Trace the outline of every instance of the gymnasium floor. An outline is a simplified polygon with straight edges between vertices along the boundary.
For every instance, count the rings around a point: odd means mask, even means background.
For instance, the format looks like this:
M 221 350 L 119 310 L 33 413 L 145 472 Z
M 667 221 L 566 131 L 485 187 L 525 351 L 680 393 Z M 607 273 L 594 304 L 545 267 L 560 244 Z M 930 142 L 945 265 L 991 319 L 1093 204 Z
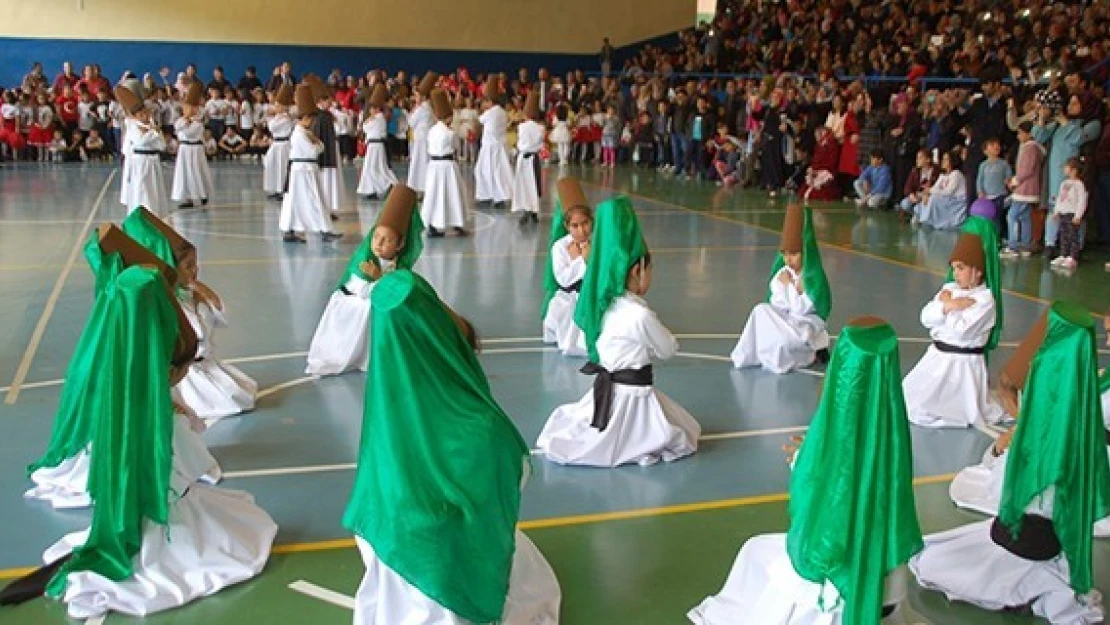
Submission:
M 699 454 L 675 464 L 602 470 L 557 467 L 538 459 L 523 500 L 522 525 L 553 565 L 563 588 L 563 624 L 641 625 L 683 623 L 686 610 L 719 589 L 742 542 L 755 533 L 785 530 L 788 472 L 780 447 L 790 435 L 803 431 L 817 402 L 821 370 L 777 376 L 757 370 L 732 371 L 727 357 L 751 307 L 763 297 L 784 201 L 622 167 L 615 172 L 573 166 L 595 201 L 617 191 L 632 195 L 655 259 L 653 288 L 647 299 L 681 341 L 681 355 L 657 368 L 657 385 L 698 418 L 705 432 Z M 335 625 L 351 621 L 347 603 L 362 575 L 361 561 L 340 521 L 352 481 L 361 420 L 362 374 L 319 380 L 304 377 L 304 354 L 329 293 L 380 204 L 355 199 L 356 168 L 345 168 L 349 209 L 338 226 L 351 236 L 336 244 L 283 245 L 277 231 L 278 204 L 263 199 L 259 165 L 233 164 L 216 166 L 217 193 L 208 209 L 176 212 L 172 222 L 200 248 L 201 278 L 220 292 L 229 308 L 232 326 L 218 334 L 219 353 L 257 380 L 262 391 L 255 413 L 217 423 L 205 436 L 227 475 L 224 486 L 251 491 L 281 526 L 274 555 L 262 577 L 184 608 L 147 619 L 152 623 L 251 623 Z M 25 465 L 42 453 L 50 432 L 64 371 L 91 304 L 92 277 L 79 250 L 92 226 L 125 215 L 118 199 L 118 172 L 109 166 L 42 167 L 28 164 L 0 169 L 0 352 L 0 454 L 0 582 L 24 573 L 58 536 L 87 526 L 89 512 L 60 512 L 22 499 Z M 497 397 L 528 440 L 534 440 L 553 407 L 580 398 L 592 381 L 576 372 L 582 361 L 564 359 L 538 342 L 540 301 L 556 169 L 545 169 L 545 218 L 538 227 L 522 230 L 505 210 L 474 210 L 473 237 L 430 240 L 417 267 L 481 331 L 486 348 L 481 358 Z M 879 314 L 900 332 L 903 373 L 923 354 L 927 341 L 917 313 L 938 287 L 955 234 L 913 230 L 887 214 L 858 215 L 853 207 L 834 203 L 816 212 L 823 259 L 835 292 L 831 332 L 857 314 Z M 991 365 L 998 368 L 1050 298 L 1072 298 L 1102 313 L 1110 302 L 1103 257 L 1095 255 L 1072 278 L 1052 274 L 1039 259 L 1004 264 L 1007 342 Z M 981 518 L 955 509 L 946 496 L 952 473 L 978 460 L 990 439 L 981 431 L 927 431 L 913 429 L 919 515 L 927 533 Z M 914 622 L 954 625 L 1026 623 L 1033 619 L 993 615 L 914 589 L 911 600 Z M 15 609 L 0 609 L 0 625 L 66 623 L 63 605 L 37 599 Z M 1097 586 L 1110 596 L 1110 542 L 1100 541 L 1095 550 Z M 109 623 L 137 622 L 114 614 Z

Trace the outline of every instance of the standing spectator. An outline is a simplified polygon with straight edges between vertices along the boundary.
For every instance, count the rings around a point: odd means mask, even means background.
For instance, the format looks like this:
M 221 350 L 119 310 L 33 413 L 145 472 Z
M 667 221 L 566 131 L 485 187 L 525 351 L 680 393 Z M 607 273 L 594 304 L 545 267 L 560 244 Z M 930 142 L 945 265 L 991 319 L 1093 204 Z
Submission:
M 290 62 L 286 61 L 279 65 L 275 70 L 266 88 L 267 92 L 275 92 L 283 86 L 295 87 L 297 81 L 295 76 L 292 72 L 292 66 Z
M 670 171 L 681 173 L 686 169 L 690 155 L 689 130 L 692 113 L 686 93 L 683 89 L 679 89 L 676 93 L 672 116 L 672 123 L 671 127 L 672 135 L 671 143 L 673 160 Z
M 1012 135 L 1006 121 L 1007 104 L 1002 87 L 1000 70 L 992 66 L 981 72 L 982 90 L 981 96 L 972 99 L 958 116 L 959 126 L 967 129 L 969 140 L 968 156 L 963 169 L 965 180 L 969 181 L 977 179 L 979 166 L 985 157 L 983 151 L 985 141 L 990 138 L 998 138 L 1003 154 L 1009 153 L 1012 143 Z M 968 200 L 969 205 L 975 198 L 975 191 L 973 185 L 967 185 Z
M 98 65 L 92 64 L 84 67 L 83 78 L 77 84 L 77 91 L 85 91 L 94 97 L 98 97 L 101 92 L 110 93 L 110 83 L 100 73 L 100 69 Z
M 1093 195 L 1094 201 L 1093 211 L 1098 221 L 1099 239 L 1100 244 L 1110 244 L 1110 120 L 1104 120 L 1101 137 L 1097 144 L 1094 154 L 1093 163 L 1095 171 L 1094 175 L 1096 182 Z
M 238 81 L 237 88 L 240 93 L 251 93 L 256 89 L 262 89 L 262 84 L 257 75 L 255 66 L 247 66 L 243 77 Z
M 894 98 L 893 110 L 887 133 L 888 159 L 893 175 L 893 189 L 903 190 L 915 163 L 917 151 L 920 147 L 921 129 L 922 125 L 920 117 L 911 108 L 909 99 L 907 95 L 903 94 Z
M 599 54 L 601 69 L 602 77 L 608 77 L 611 71 L 614 54 L 613 48 L 608 37 L 603 38 L 603 44 Z
M 1081 147 L 1086 143 L 1098 139 L 1101 134 L 1101 122 L 1097 119 L 1085 123 L 1082 117 L 1082 105 L 1079 95 L 1074 95 L 1068 99 L 1066 109 L 1059 112 L 1054 120 L 1050 119 L 1051 111 L 1048 106 L 1040 106 L 1038 124 L 1033 127 L 1033 138 L 1043 145 L 1049 146 L 1047 165 L 1047 187 L 1048 199 L 1045 205 L 1049 216 L 1055 213 L 1056 194 L 1064 180 L 1064 166 L 1071 159 L 1079 156 Z M 1045 256 L 1051 259 L 1056 258 L 1058 226 L 1057 219 L 1046 219 L 1044 240 Z
M 58 91 L 54 103 L 58 119 L 64 130 L 64 136 L 72 136 L 73 131 L 77 129 L 80 114 L 79 111 L 78 100 L 71 86 L 65 84 L 62 89 Z
M 762 111 L 761 122 L 760 160 L 761 166 L 762 186 L 772 198 L 776 197 L 779 190 L 783 188 L 788 176 L 786 156 L 786 143 L 793 137 L 792 123 L 786 112 L 783 92 L 778 88 L 772 92 L 769 106 Z
M 696 108 L 690 121 L 690 158 L 689 175 L 696 175 L 703 179 L 708 179 L 712 155 L 707 148 L 717 127 L 716 112 L 709 107 L 708 101 L 705 97 L 699 96 L 696 102 Z M 726 125 L 724 135 L 728 135 Z
M 22 86 L 24 93 L 34 93 L 47 88 L 47 81 L 43 73 L 43 65 L 39 62 L 35 62 L 32 67 L 31 71 L 23 77 Z
M 75 88 L 81 78 L 73 71 L 72 64 L 68 61 L 64 61 L 62 68 L 62 72 L 55 77 L 53 84 L 53 90 L 57 93 L 62 92 L 65 87 Z
M 1018 126 L 1018 136 L 1021 143 L 1018 154 L 1016 172 L 1009 185 L 1012 192 L 1010 209 L 1007 215 L 1008 223 L 1008 244 L 999 256 L 1009 259 L 1030 256 L 1034 230 L 1031 217 L 1034 208 L 1041 200 L 1041 187 L 1045 149 L 1032 138 L 1033 123 L 1026 121 Z
M 208 90 L 217 89 L 222 94 L 226 91 L 230 84 L 225 78 L 222 66 L 216 66 L 213 71 L 213 80 L 209 82 L 207 86 Z

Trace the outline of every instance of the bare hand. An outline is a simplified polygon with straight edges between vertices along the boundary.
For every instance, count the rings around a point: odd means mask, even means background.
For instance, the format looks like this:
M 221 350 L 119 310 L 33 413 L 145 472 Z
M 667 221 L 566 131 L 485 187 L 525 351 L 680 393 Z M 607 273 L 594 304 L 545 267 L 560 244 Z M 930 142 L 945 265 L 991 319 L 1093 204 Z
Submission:
M 788 271 L 784 271 L 780 273 L 780 274 L 778 279 L 780 283 L 787 286 L 791 285 L 793 281 L 791 276 Z
M 992 452 L 995 457 L 998 457 L 1005 453 L 1011 445 L 1015 429 L 1008 430 L 1001 435 L 996 440 L 993 446 Z
M 964 310 L 976 304 L 976 300 L 972 298 L 961 297 L 959 298 L 954 298 L 945 305 L 946 311 L 948 312 Z
M 790 438 L 788 443 L 782 446 L 782 449 L 786 455 L 787 463 L 792 465 L 796 458 L 797 453 L 805 438 L 801 436 L 794 436 Z
M 191 286 L 194 293 L 200 300 L 206 303 L 213 308 L 218 309 L 222 309 L 222 301 L 218 294 L 206 284 L 197 280 Z
M 378 280 L 382 274 L 380 267 L 376 264 L 368 261 L 364 261 L 359 264 L 359 270 L 373 281 Z
M 947 290 L 942 290 L 938 297 L 938 300 L 943 303 L 947 303 L 951 301 L 953 296 L 951 292 Z

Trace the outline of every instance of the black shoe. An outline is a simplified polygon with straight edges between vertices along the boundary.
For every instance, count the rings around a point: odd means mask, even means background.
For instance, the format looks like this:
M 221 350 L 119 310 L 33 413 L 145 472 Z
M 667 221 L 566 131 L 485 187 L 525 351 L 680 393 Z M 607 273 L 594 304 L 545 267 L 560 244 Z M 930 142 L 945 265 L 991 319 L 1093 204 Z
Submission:
M 299 239 L 294 232 L 288 232 L 283 235 L 283 242 L 298 242 Z
M 429 238 L 437 238 L 444 237 L 445 233 L 433 227 L 429 226 L 427 230 Z
M 519 219 L 519 226 L 526 226 L 531 222 L 530 218 L 531 212 L 523 212 Z
M 534 213 L 530 213 L 530 218 L 532 223 L 534 224 L 538 224 L 539 222 L 539 218 L 538 213 L 532 212 Z
M 187 209 L 194 208 L 194 203 L 190 201 L 179 204 L 179 208 L 182 209 Z
M 333 222 L 337 222 L 339 221 L 339 217 L 336 213 L 332 213 L 328 216 L 330 216 L 330 220 Z
M 883 605 L 881 612 L 881 618 L 884 619 L 892 615 L 895 611 L 897 607 L 896 603 L 891 605 Z
M 322 240 L 326 243 L 338 240 L 343 238 L 343 234 L 339 233 L 331 232 L 322 233 Z
M 461 227 L 455 227 L 453 230 L 457 236 L 468 236 L 469 234 L 467 230 L 465 228 Z
M 821 364 L 828 364 L 830 357 L 829 349 L 825 348 L 816 351 L 816 360 Z
M 201 200 L 202 207 L 203 206 L 207 206 L 209 202 L 210 201 L 206 198 L 205 198 Z

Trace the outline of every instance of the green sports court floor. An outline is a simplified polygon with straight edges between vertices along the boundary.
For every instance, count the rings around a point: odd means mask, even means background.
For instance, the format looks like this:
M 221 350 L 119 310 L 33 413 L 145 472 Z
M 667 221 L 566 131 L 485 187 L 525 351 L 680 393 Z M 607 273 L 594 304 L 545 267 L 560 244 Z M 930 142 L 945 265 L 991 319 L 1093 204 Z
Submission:
M 614 172 L 574 166 L 566 171 L 582 178 L 595 201 L 619 191 L 633 197 L 654 256 L 655 281 L 647 299 L 681 341 L 681 355 L 657 367 L 657 385 L 697 417 L 705 431 L 698 455 L 674 464 L 606 470 L 557 467 L 537 459 L 523 501 L 522 526 L 545 554 L 561 580 L 565 625 L 683 624 L 686 610 L 719 589 L 742 542 L 755 533 L 785 530 L 788 472 L 780 448 L 788 437 L 805 430 L 821 387 L 820 369 L 776 377 L 758 370 L 732 371 L 727 358 L 751 307 L 763 297 L 784 201 L 623 167 Z M 260 578 L 181 609 L 146 619 L 155 624 L 348 624 L 347 602 L 362 576 L 361 561 L 340 521 L 352 481 L 361 420 L 362 374 L 317 380 L 304 377 L 304 355 L 329 292 L 381 203 L 355 199 L 356 168 L 345 169 L 349 207 L 338 227 L 350 236 L 337 244 L 284 245 L 277 230 L 278 205 L 264 199 L 258 165 L 224 164 L 215 169 L 218 190 L 208 209 L 176 212 L 171 221 L 200 248 L 202 279 L 222 293 L 233 324 L 216 336 L 219 353 L 256 379 L 262 389 L 256 412 L 220 422 L 204 435 L 227 476 L 223 486 L 250 491 L 281 525 L 274 555 Z M 88 525 L 88 511 L 58 511 L 23 499 L 24 467 L 45 449 L 67 362 L 91 304 L 92 279 L 79 248 L 91 226 L 125 215 L 118 201 L 119 172 L 108 166 L 49 167 L 26 164 L 0 168 L 0 424 L 0 583 L 26 571 L 58 536 Z M 586 393 L 592 380 L 576 372 L 582 361 L 564 359 L 539 343 L 539 312 L 556 167 L 545 169 L 545 220 L 523 231 L 504 210 L 474 209 L 471 237 L 430 240 L 416 269 L 435 283 L 443 298 L 476 324 L 486 344 L 481 359 L 499 400 L 528 440 L 534 440 L 551 409 Z M 831 332 L 855 315 L 878 314 L 899 331 L 904 373 L 923 354 L 928 342 L 917 313 L 938 287 L 955 234 L 913 229 L 886 213 L 858 214 L 853 206 L 832 203 L 814 216 L 835 298 Z M 1094 253 L 1072 277 L 1052 273 L 1039 258 L 1003 264 L 1007 342 L 991 365 L 997 368 L 1049 300 L 1068 297 L 1103 313 L 1110 304 L 1105 258 Z M 978 460 L 991 439 L 981 431 L 913 431 L 919 515 L 927 533 L 981 518 L 955 509 L 946 496 L 952 473 Z M 944 625 L 986 625 L 1035 622 L 950 604 L 941 596 L 915 590 L 910 601 L 918 621 Z M 62 604 L 37 599 L 15 609 L 0 609 L 0 625 L 50 625 L 67 622 Z M 1097 587 L 1110 596 L 1110 541 L 1099 541 L 1095 551 Z M 140 622 L 112 614 L 107 623 Z

